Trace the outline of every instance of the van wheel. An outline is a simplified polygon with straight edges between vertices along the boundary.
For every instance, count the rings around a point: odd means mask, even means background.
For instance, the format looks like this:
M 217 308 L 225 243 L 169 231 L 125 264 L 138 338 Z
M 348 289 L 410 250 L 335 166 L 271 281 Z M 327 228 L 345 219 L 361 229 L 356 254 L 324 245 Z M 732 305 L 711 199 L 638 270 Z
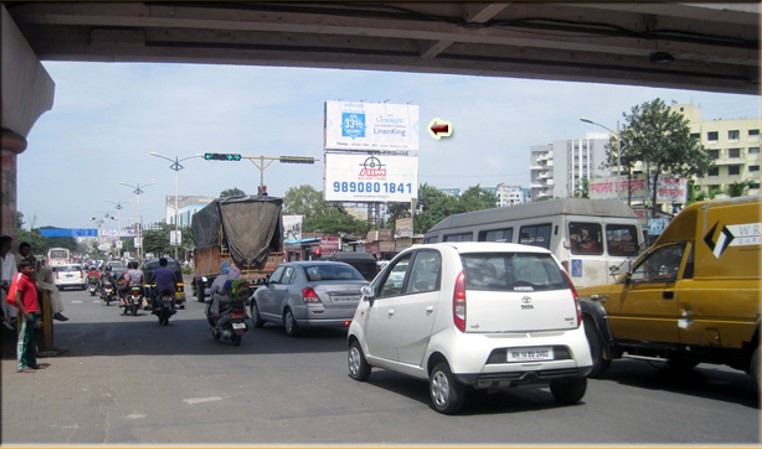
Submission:
M 287 308 L 284 313 L 284 318 L 283 318 L 285 330 L 286 334 L 291 337 L 295 336 L 297 333 L 297 328 L 298 326 L 296 321 L 291 310 Z
M 465 392 L 465 386 L 455 379 L 451 372 L 447 363 L 438 363 L 431 372 L 430 383 L 430 395 L 432 408 L 438 412 L 444 414 L 453 414 L 458 412 L 461 408 L 464 402 Z
M 587 378 L 583 377 L 579 378 L 564 378 L 551 381 L 550 386 L 551 393 L 556 401 L 561 404 L 568 405 L 572 405 L 577 403 L 582 399 L 586 392 L 587 384 Z
M 353 341 L 350 345 L 348 352 L 348 364 L 349 376 L 353 379 L 359 381 L 363 381 L 367 380 L 371 372 L 371 368 L 364 356 L 363 352 L 358 341 Z
M 753 382 L 753 386 L 757 395 L 759 395 L 760 391 L 762 388 L 760 384 L 760 367 L 759 350 L 759 346 L 753 353 L 751 359 L 751 365 L 749 371 Z
M 585 332 L 589 345 L 593 364 L 592 369 L 588 375 L 590 378 L 601 378 L 610 366 L 611 360 L 604 358 L 603 347 L 603 343 L 592 319 L 587 315 L 583 320 Z

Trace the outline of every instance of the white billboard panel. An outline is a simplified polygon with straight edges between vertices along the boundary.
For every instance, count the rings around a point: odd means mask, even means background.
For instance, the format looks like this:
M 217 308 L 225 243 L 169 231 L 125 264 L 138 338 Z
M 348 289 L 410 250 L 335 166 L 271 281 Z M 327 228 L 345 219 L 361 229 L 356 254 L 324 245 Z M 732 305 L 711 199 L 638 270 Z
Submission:
M 366 155 L 325 153 L 325 182 L 324 195 L 326 201 L 361 202 L 408 202 L 417 197 L 418 179 L 418 158 L 414 156 Z
M 417 151 L 419 147 L 419 109 L 418 105 L 401 104 L 325 101 L 325 111 L 324 148 L 334 150 L 412 151 Z

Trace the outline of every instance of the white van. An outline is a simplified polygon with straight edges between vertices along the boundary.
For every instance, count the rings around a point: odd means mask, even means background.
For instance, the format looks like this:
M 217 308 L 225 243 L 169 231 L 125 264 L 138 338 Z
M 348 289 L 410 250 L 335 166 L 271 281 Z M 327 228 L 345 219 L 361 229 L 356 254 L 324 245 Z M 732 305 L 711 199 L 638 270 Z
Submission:
M 459 241 L 487 241 L 517 243 L 539 246 L 550 250 L 562 264 L 577 288 L 611 282 L 610 270 L 629 259 L 634 259 L 640 252 L 643 241 L 643 233 L 638 217 L 628 205 L 614 200 L 597 200 L 578 198 L 562 198 L 509 207 L 496 208 L 453 215 L 444 219 L 429 229 L 424 238 L 424 243 L 435 243 Z

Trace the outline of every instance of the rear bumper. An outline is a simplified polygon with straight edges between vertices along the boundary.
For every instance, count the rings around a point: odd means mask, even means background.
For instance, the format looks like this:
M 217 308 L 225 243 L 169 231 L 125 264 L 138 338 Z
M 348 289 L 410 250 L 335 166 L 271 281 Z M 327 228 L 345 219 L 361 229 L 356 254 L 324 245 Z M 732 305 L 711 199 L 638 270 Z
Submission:
M 484 389 L 494 387 L 514 387 L 523 385 L 542 384 L 546 384 L 555 379 L 566 378 L 574 378 L 585 377 L 590 371 L 591 367 L 584 367 L 582 368 L 566 368 L 548 369 L 532 371 L 524 371 L 489 373 L 465 374 L 454 374 L 455 377 L 463 383 L 478 389 Z

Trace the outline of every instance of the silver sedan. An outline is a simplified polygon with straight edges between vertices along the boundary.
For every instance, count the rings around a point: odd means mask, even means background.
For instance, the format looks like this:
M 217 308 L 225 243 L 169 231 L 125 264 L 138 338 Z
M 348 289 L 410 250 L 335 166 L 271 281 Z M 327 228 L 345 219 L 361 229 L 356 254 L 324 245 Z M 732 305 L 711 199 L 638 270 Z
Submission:
M 283 325 L 288 336 L 294 336 L 300 328 L 321 326 L 338 327 L 349 327 L 360 299 L 362 286 L 369 284 L 358 270 L 345 262 L 321 261 L 301 261 L 284 263 L 278 266 L 263 285 L 256 289 L 251 298 L 251 315 L 254 327 L 262 327 L 266 321 Z

